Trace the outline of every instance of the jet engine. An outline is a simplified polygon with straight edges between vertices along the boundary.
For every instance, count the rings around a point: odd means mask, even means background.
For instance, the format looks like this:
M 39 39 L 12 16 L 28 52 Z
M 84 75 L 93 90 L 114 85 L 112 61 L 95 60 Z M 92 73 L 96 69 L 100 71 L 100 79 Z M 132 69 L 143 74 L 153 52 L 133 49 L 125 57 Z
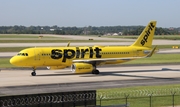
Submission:
M 66 66 L 47 66 L 47 69 L 52 70 L 54 70 L 66 68 Z
M 85 73 L 92 72 L 94 68 L 92 64 L 86 63 L 75 63 L 71 65 L 71 71 L 74 73 Z

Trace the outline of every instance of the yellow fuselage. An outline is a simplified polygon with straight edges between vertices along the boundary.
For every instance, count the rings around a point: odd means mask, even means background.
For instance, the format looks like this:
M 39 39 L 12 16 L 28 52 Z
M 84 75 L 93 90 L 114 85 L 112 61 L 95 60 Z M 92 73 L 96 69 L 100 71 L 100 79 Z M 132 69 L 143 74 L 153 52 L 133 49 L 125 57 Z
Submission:
M 63 68 L 69 66 L 71 66 L 72 62 L 72 60 L 81 59 L 87 59 L 114 58 L 133 57 L 140 57 L 145 56 L 150 52 L 151 48 L 146 47 L 126 46 L 95 46 L 91 47 L 47 47 L 29 48 L 25 49 L 19 52 L 19 54 L 13 57 L 13 58 L 9 61 L 15 65 L 20 66 L 27 67 L 31 67 L 50 66 L 58 66 Z M 102 63 L 104 64 L 111 64 L 122 63 L 127 61 L 129 60 L 119 60 L 115 61 L 108 61 Z

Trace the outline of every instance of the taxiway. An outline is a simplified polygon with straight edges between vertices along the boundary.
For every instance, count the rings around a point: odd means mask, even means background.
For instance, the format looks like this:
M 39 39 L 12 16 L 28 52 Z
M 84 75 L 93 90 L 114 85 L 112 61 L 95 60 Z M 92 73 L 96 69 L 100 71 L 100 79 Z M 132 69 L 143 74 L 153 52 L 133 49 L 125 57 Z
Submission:
M 123 65 L 115 66 L 112 67 L 108 66 L 99 67 L 100 72 L 102 72 L 98 75 L 90 74 L 75 74 L 71 73 L 69 68 L 64 69 L 60 70 L 37 70 L 37 76 L 32 76 L 29 74 L 33 71 L 29 70 L 1 70 L 0 75 L 0 79 L 1 83 L 0 86 L 0 95 L 19 94 L 28 94 L 44 92 L 50 92 L 71 91 L 90 90 L 104 88 L 120 87 L 142 85 L 152 85 L 167 84 L 171 84 L 180 83 L 180 70 L 179 65 L 170 65 L 167 64 L 163 65 L 149 65 L 131 66 L 127 66 Z

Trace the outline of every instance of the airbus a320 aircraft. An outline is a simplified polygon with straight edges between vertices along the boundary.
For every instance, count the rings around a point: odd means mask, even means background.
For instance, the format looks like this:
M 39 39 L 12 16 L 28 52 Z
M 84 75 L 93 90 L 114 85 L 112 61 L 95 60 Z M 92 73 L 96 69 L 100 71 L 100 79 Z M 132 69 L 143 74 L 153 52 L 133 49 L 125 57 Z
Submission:
M 128 46 L 94 46 L 86 47 L 88 46 L 80 47 L 73 47 L 68 45 L 67 47 L 42 47 L 28 48 L 21 51 L 10 59 L 10 63 L 17 66 L 25 67 L 29 67 L 33 68 L 33 72 L 31 73 L 32 77 L 36 75 L 36 68 L 39 67 L 47 66 L 48 69 L 62 69 L 67 67 L 71 67 L 71 71 L 74 73 L 85 73 L 92 72 L 92 74 L 99 74 L 99 69 L 98 71 L 96 67 L 99 65 L 108 64 L 116 64 L 125 62 L 136 59 L 150 57 L 154 52 L 156 48 L 156 47 L 152 49 L 152 41 L 153 39 L 156 26 L 156 21 L 151 21 L 144 29 L 138 38 L 132 45 Z

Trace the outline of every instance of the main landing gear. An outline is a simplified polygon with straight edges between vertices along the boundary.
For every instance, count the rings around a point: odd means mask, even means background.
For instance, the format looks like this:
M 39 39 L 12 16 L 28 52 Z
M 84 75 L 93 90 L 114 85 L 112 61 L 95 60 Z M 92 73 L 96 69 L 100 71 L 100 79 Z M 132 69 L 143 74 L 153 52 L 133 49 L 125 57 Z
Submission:
M 96 69 L 92 71 L 92 74 L 99 74 L 99 70 Z
M 36 70 L 34 68 L 33 71 L 31 74 L 32 76 L 36 76 Z
M 92 75 L 93 74 L 99 74 L 100 73 L 99 70 L 96 69 L 96 65 L 93 65 Z

